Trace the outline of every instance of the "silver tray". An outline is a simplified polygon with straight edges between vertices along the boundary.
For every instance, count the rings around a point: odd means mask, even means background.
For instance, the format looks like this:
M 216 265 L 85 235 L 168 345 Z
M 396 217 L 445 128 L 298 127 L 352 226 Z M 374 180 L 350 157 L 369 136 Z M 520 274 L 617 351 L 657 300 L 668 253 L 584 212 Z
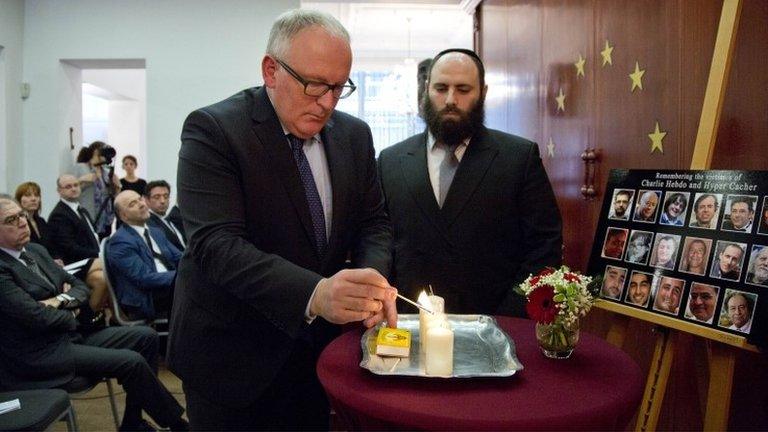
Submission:
M 516 357 L 514 342 L 498 325 L 494 318 L 486 315 L 460 315 L 448 314 L 447 318 L 454 332 L 454 363 L 453 374 L 446 378 L 489 377 L 504 377 L 513 375 L 524 367 Z M 379 375 L 414 376 L 436 378 L 441 377 L 426 375 L 424 367 L 424 355 L 420 350 L 419 314 L 400 314 L 398 318 L 398 328 L 411 330 L 411 346 L 409 358 L 383 357 L 375 354 L 375 340 L 379 326 L 367 330 L 360 339 L 363 356 L 359 366 Z

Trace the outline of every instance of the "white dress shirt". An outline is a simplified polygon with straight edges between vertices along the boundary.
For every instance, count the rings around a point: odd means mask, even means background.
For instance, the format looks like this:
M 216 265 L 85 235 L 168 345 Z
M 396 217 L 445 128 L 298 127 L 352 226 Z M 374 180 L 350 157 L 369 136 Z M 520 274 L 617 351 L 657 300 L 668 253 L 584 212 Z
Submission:
M 183 247 L 187 247 L 186 246 L 185 242 L 181 233 L 169 219 L 167 219 L 168 213 L 164 216 L 161 215 L 151 210 L 150 209 L 150 213 L 156 215 L 175 235 Z
M 125 224 L 127 225 L 135 230 L 144 241 L 146 241 L 144 237 L 144 231 L 148 229 L 146 226 L 138 226 L 129 224 Z M 168 268 L 158 259 L 153 257 L 157 272 L 167 272 Z M 157 244 L 155 239 L 151 236 L 151 230 L 149 233 L 149 237 L 152 238 L 152 243 L 151 247 L 153 251 L 157 254 L 162 255 L 162 252 Z

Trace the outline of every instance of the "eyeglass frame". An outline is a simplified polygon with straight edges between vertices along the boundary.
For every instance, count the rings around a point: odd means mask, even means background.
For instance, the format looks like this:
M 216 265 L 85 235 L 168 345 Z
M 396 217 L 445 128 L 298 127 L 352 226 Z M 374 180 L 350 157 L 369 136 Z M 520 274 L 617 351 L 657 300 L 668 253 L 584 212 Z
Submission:
M 347 80 L 348 84 L 330 84 L 318 81 L 309 80 L 305 79 L 283 61 L 279 59 L 275 58 L 273 59 L 282 67 L 295 79 L 304 86 L 304 93 L 305 95 L 318 98 L 323 96 L 330 91 L 334 99 L 343 99 L 348 97 L 355 92 L 357 87 L 349 77 Z M 307 89 L 310 84 L 321 85 L 325 87 L 325 89 L 320 95 L 315 95 L 308 93 Z M 348 94 L 342 96 L 344 89 L 351 89 Z M 342 90 L 338 97 L 334 92 L 338 88 Z
M 14 226 L 19 227 L 19 222 L 22 218 L 28 221 L 30 217 L 30 213 L 25 210 L 18 211 L 18 213 L 5 217 L 2 222 L 3 225 Z

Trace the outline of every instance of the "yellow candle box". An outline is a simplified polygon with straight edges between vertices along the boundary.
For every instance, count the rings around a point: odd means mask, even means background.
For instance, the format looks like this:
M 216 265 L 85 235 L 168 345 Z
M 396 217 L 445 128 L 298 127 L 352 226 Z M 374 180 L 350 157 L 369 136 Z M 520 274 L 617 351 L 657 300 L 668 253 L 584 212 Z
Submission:
M 378 332 L 376 342 L 376 354 L 382 356 L 408 357 L 409 355 L 411 343 L 411 335 L 409 330 L 403 329 L 396 329 L 385 327 L 381 327 Z

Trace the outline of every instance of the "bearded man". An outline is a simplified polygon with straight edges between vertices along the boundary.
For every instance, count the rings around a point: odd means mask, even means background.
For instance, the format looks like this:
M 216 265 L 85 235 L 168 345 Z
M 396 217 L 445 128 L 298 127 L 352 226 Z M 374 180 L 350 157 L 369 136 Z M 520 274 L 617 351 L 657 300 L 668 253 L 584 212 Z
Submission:
M 522 138 L 484 127 L 484 101 L 487 90 L 482 62 L 472 50 L 449 49 L 437 54 L 432 63 L 422 104 L 427 130 L 383 151 L 379 160 L 379 169 L 388 209 L 394 229 L 394 267 L 392 281 L 402 293 L 415 299 L 430 284 L 436 294 L 447 298 L 446 310 L 451 313 L 475 313 L 523 316 L 523 299 L 512 290 L 521 280 L 547 266 L 558 266 L 561 261 L 561 219 L 553 191 L 539 155 L 538 145 Z

